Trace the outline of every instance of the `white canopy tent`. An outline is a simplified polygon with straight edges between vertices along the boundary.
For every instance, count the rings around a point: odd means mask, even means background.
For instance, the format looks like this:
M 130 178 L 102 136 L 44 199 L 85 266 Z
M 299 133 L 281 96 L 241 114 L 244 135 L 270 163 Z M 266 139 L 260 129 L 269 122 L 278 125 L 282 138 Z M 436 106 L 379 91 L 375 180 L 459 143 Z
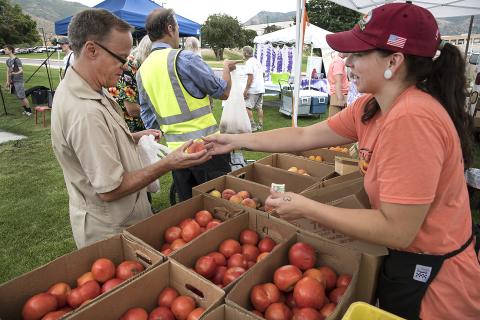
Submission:
M 255 37 L 253 42 L 257 44 L 270 43 L 275 43 L 296 44 L 296 25 L 283 29 L 270 33 Z M 327 34 L 332 34 L 328 31 L 323 29 L 312 24 L 307 24 L 305 32 L 304 43 L 312 45 L 313 48 L 330 49 L 327 43 L 325 38 Z

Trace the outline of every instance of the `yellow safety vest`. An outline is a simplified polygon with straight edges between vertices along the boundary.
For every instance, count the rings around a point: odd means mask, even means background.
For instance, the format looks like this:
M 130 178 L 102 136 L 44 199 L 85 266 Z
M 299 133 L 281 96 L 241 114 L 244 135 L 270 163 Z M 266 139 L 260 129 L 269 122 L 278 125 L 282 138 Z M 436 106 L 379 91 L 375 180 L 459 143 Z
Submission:
M 173 149 L 177 148 L 190 139 L 198 139 L 205 136 L 219 132 L 217 123 L 211 111 L 209 99 L 207 95 L 200 99 L 193 97 L 184 87 L 178 75 L 176 67 L 176 60 L 180 50 L 168 48 L 169 49 L 154 50 L 143 63 L 139 70 L 141 77 L 143 86 L 151 103 L 154 107 L 158 122 L 166 140 L 169 148 Z

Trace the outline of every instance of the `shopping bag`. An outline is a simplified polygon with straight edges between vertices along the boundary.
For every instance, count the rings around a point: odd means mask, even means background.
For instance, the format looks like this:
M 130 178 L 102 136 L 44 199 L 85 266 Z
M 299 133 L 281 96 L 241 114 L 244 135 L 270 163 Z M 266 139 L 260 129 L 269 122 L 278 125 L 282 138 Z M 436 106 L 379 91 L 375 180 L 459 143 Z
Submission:
M 143 167 L 148 166 L 158 161 L 166 156 L 171 150 L 165 146 L 156 142 L 154 135 L 143 135 L 140 139 L 137 145 L 140 158 Z M 150 183 L 147 187 L 147 192 L 160 192 L 160 184 L 158 179 Z
M 245 85 L 242 84 L 241 75 L 236 69 L 231 74 L 232 83 L 229 98 L 225 101 L 220 122 L 220 133 L 251 133 L 251 126 L 246 107 L 243 95 Z

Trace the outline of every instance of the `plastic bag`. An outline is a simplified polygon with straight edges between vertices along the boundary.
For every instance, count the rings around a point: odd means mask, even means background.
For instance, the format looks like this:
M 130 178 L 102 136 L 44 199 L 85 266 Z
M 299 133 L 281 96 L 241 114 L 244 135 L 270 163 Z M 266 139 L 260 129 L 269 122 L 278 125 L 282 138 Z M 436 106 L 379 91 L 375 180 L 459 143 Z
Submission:
M 241 75 L 237 70 L 231 71 L 232 84 L 229 98 L 225 101 L 220 123 L 220 133 L 251 133 L 251 126 L 246 107 L 243 95 L 244 85 L 242 85 Z
M 158 161 L 166 156 L 166 155 L 172 151 L 165 146 L 156 142 L 154 135 L 143 135 L 140 139 L 137 145 L 140 158 L 143 167 L 148 166 Z M 160 192 L 160 184 L 158 179 L 157 179 L 151 183 L 147 187 L 147 192 Z

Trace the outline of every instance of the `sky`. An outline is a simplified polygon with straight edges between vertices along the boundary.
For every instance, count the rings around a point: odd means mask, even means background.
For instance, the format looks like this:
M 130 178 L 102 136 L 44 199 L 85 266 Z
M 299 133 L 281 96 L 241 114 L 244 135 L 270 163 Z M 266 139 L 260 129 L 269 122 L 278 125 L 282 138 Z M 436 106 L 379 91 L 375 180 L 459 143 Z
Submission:
M 172 8 L 180 15 L 186 18 L 202 24 L 206 20 L 209 15 L 221 13 L 236 17 L 242 23 L 254 16 L 260 11 L 281 12 L 296 11 L 296 0 L 155 0 L 156 3 L 163 4 L 167 8 Z M 92 7 L 104 0 L 66 0 L 72 2 L 77 2 Z

